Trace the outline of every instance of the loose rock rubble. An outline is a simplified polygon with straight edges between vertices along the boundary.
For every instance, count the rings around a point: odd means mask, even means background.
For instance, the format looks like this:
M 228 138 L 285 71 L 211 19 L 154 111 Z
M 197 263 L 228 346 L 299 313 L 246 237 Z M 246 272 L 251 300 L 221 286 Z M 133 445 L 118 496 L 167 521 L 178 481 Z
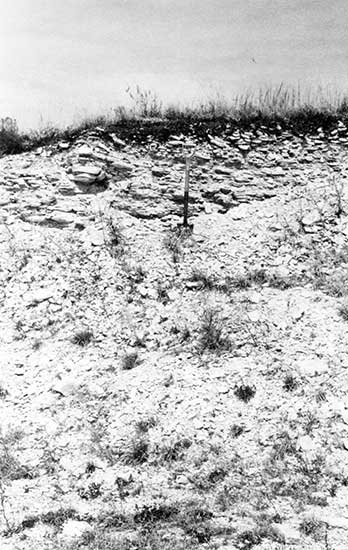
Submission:
M 107 549 L 107 535 L 121 548 L 182 548 L 253 549 L 345 550 L 348 544 L 347 325 L 344 305 L 348 259 L 347 131 L 342 122 L 328 136 L 321 128 L 309 136 L 264 127 L 208 135 L 205 141 L 192 135 L 172 135 L 166 140 L 134 144 L 100 128 L 82 133 L 78 138 L 0 160 L 0 279 L 0 396 L 1 402 L 0 489 L 1 548 L 12 550 L 83 548 Z M 185 156 L 194 150 L 190 173 L 190 218 L 193 234 L 174 232 L 182 221 Z

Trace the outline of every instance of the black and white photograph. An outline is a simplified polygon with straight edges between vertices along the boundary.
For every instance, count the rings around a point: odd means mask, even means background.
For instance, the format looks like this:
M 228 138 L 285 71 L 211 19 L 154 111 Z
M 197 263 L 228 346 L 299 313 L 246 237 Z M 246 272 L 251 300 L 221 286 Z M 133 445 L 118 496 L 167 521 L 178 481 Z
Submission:
M 344 0 L 0 0 L 0 550 L 348 550 L 348 2 Z

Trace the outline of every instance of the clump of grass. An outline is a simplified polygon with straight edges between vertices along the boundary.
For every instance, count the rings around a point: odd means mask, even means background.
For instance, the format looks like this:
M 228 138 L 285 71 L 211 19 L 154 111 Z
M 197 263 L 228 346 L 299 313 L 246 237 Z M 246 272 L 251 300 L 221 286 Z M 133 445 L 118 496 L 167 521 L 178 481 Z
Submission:
M 42 341 L 38 339 L 34 340 L 32 347 L 34 351 L 38 351 L 42 346 Z
M 284 538 L 275 528 L 270 525 L 263 524 L 258 526 L 253 529 L 247 530 L 237 535 L 237 539 L 238 547 L 242 550 L 250 550 L 254 547 L 262 543 L 265 539 L 284 544 Z
M 256 389 L 248 385 L 240 385 L 236 387 L 234 392 L 237 397 L 241 400 L 245 402 L 249 402 L 254 396 L 256 392 Z
M 241 426 L 237 424 L 233 424 L 231 427 L 231 433 L 232 437 L 236 438 L 240 436 L 243 432 L 244 430 L 243 426 Z
M 86 346 L 94 339 L 94 335 L 91 329 L 84 329 L 75 333 L 71 339 L 72 343 L 78 345 L 82 347 Z
M 130 370 L 134 368 L 139 365 L 140 361 L 139 352 L 137 351 L 132 351 L 125 354 L 122 359 L 122 370 Z
M 340 305 L 338 309 L 339 315 L 346 321 L 348 321 L 348 301 L 346 300 L 340 304 Z
M 92 482 L 93 483 L 91 483 L 85 487 L 80 487 L 78 490 L 78 494 L 82 499 L 87 500 L 93 500 L 97 498 L 102 495 L 101 488 L 101 484 Z
M 329 275 L 322 270 L 322 266 L 315 266 L 315 271 L 313 274 L 314 284 L 314 288 L 320 289 L 327 294 L 334 297 L 341 298 L 347 296 L 348 292 L 348 269 L 339 270 L 334 273 Z
M 190 340 L 191 336 L 191 332 L 188 326 L 186 325 L 180 326 L 177 324 L 175 324 L 170 327 L 170 333 L 174 335 L 178 335 L 180 339 L 181 342 L 186 342 Z
M 301 522 L 299 527 L 301 532 L 307 536 L 311 536 L 314 540 L 318 541 L 323 538 L 324 534 L 324 530 L 325 524 L 321 521 L 313 517 L 307 517 L 309 518 L 304 518 Z
M 178 513 L 179 509 L 175 504 L 168 504 L 164 502 L 156 502 L 149 505 L 145 505 L 136 511 L 133 518 L 135 523 L 139 523 L 143 524 L 150 523 L 165 521 L 174 517 Z
M 6 398 L 9 394 L 8 390 L 4 387 L 1 384 L 0 386 L 0 399 L 6 399 Z
M 164 442 L 156 448 L 156 454 L 160 463 L 167 462 L 171 462 L 179 460 L 183 458 L 188 448 L 192 445 L 192 441 L 188 438 L 184 437 L 179 437 L 175 439 L 170 439 Z
M 165 305 L 168 303 L 169 299 L 168 291 L 165 285 L 160 281 L 159 281 L 157 285 L 157 290 L 158 300 Z
M 291 391 L 295 390 L 298 386 L 298 381 L 294 375 L 290 373 L 286 375 L 283 386 L 286 391 Z
M 122 256 L 125 252 L 125 246 L 126 240 L 123 233 L 122 229 L 119 223 L 111 217 L 106 219 L 106 226 L 105 245 L 108 250 L 113 257 L 117 257 Z
M 216 308 L 208 307 L 203 311 L 200 329 L 200 346 L 202 351 L 207 350 L 215 351 L 227 349 L 231 348 L 231 343 L 223 334 L 223 323 L 220 312 Z
M 148 438 L 144 436 L 140 436 L 136 433 L 130 440 L 124 449 L 122 449 L 120 453 L 120 457 L 123 463 L 129 465 L 136 465 L 145 463 L 149 459 L 150 446 Z
M 22 432 L 14 430 L 4 434 L 0 434 L 0 482 L 6 482 L 25 478 L 29 479 L 35 477 L 35 472 L 30 470 L 27 466 L 21 464 L 13 452 L 16 446 L 23 436 Z
M 196 283 L 198 283 L 197 286 L 199 289 L 203 289 L 212 290 L 216 285 L 217 284 L 214 276 L 208 273 L 202 269 L 195 267 L 197 268 L 193 268 L 191 273 L 189 277 L 189 281 Z
M 297 452 L 296 443 L 287 431 L 282 431 L 277 437 L 273 445 L 272 451 L 271 458 L 275 460 L 281 460 L 285 458 L 285 456 L 289 455 L 294 456 Z
M 171 256 L 173 263 L 178 264 L 182 255 L 182 234 L 178 231 L 170 231 L 165 235 L 163 242 L 164 247 L 167 249 Z
M 213 532 L 210 521 L 214 514 L 205 506 L 197 502 L 193 501 L 194 502 L 187 502 L 181 510 L 177 517 L 176 523 L 190 536 L 197 542 L 200 544 L 209 542 L 212 536 Z
M 25 148 L 25 140 L 23 136 L 19 132 L 16 120 L 7 116 L 6 118 L 0 119 L 0 155 L 15 154 L 23 152 Z
M 138 420 L 135 425 L 136 431 L 140 433 L 146 433 L 157 424 L 157 419 L 153 416 L 149 416 L 149 417 Z
M 315 397 L 315 398 L 318 403 L 322 403 L 328 400 L 327 399 L 326 393 L 323 389 L 319 389 L 316 394 Z

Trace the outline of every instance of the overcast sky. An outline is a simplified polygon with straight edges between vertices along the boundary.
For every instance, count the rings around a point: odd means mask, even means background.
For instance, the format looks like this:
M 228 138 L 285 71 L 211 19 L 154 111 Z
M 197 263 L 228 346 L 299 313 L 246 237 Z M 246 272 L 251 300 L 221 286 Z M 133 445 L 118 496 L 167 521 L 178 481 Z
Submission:
M 228 96 L 246 89 L 283 81 L 304 84 L 331 84 L 341 89 L 348 87 L 348 0 L 0 0 L 0 116 L 14 116 L 22 127 L 38 126 L 39 121 L 66 124 L 87 113 L 102 112 L 126 100 L 125 87 L 136 84 L 157 91 L 164 99 L 187 101 L 212 94 L 217 90 Z

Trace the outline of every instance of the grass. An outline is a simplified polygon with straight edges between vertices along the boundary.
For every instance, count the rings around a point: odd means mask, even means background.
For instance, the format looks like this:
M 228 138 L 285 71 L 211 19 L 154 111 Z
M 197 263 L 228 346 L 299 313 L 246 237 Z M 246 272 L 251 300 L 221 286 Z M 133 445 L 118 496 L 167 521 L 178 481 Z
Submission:
M 256 389 L 248 385 L 241 385 L 236 387 L 234 392 L 237 397 L 241 400 L 247 403 L 248 402 L 253 398 L 256 392 Z
M 138 351 L 133 351 L 124 355 L 122 359 L 122 370 L 130 370 L 136 367 L 140 362 L 139 354 Z
M 148 460 L 150 447 L 148 438 L 146 436 L 142 435 L 135 434 L 129 441 L 127 445 L 120 451 L 120 457 L 122 462 L 127 465 L 139 465 L 144 463 Z
M 331 88 L 315 87 L 305 89 L 281 83 L 279 85 L 246 92 L 230 98 L 217 94 L 202 101 L 197 101 L 190 106 L 174 105 L 165 104 L 155 91 L 137 86 L 132 89 L 128 88 L 127 92 L 132 104 L 127 108 L 121 105 L 116 107 L 106 115 L 87 117 L 81 122 L 63 129 L 47 126 L 39 130 L 25 133 L 19 131 L 16 121 L 8 117 L 0 121 L 0 155 L 19 153 L 43 146 L 76 139 L 83 132 L 100 128 L 111 133 L 116 133 L 121 140 L 127 139 L 145 142 L 149 134 L 160 141 L 166 141 L 170 135 L 194 133 L 200 138 L 207 139 L 207 133 L 218 135 L 224 132 L 232 133 L 235 128 L 251 128 L 262 125 L 273 133 L 279 131 L 279 125 L 284 129 L 290 129 L 296 132 L 315 131 L 320 127 L 328 133 L 339 121 L 348 122 L 348 99 L 346 94 Z
M 193 268 L 190 275 L 188 280 L 191 282 L 197 283 L 197 288 L 201 290 L 202 289 L 212 290 L 218 285 L 214 276 L 208 273 L 202 268 Z
M 163 244 L 164 246 L 170 254 L 172 260 L 174 264 L 178 264 L 183 254 L 182 245 L 183 238 L 181 232 L 175 230 L 173 231 L 168 231 L 163 240 Z
M 293 375 L 291 374 L 287 374 L 285 377 L 284 381 L 283 386 L 286 391 L 290 392 L 294 390 L 298 387 L 298 382 L 297 378 Z
M 192 442 L 189 438 L 177 436 L 178 437 L 165 440 L 159 445 L 157 447 L 155 451 L 157 458 L 157 462 L 160 464 L 176 461 L 184 458 L 186 451 L 192 446 Z
M 307 517 L 302 520 L 300 524 L 300 531 L 304 534 L 313 538 L 317 541 L 324 539 L 324 534 L 325 526 L 324 522 L 319 520 L 314 517 Z
M 125 246 L 126 240 L 123 233 L 122 229 L 119 223 L 113 218 L 110 217 L 105 220 L 105 237 L 104 239 L 105 245 L 111 256 L 116 257 L 122 256 L 125 252 Z
M 224 329 L 220 311 L 218 309 L 211 307 L 207 307 L 202 314 L 202 319 L 199 331 L 199 337 L 200 347 L 202 351 L 208 350 L 212 351 L 225 350 L 231 348 L 231 342 L 224 335 Z
M 75 344 L 79 346 L 84 347 L 86 346 L 93 341 L 94 337 L 93 331 L 89 329 L 82 329 L 74 334 L 71 340 L 73 344 Z
M 346 321 L 348 321 L 348 301 L 346 300 L 344 300 L 339 306 L 338 311 L 339 315 Z M 347 290 L 348 292 L 348 289 Z

